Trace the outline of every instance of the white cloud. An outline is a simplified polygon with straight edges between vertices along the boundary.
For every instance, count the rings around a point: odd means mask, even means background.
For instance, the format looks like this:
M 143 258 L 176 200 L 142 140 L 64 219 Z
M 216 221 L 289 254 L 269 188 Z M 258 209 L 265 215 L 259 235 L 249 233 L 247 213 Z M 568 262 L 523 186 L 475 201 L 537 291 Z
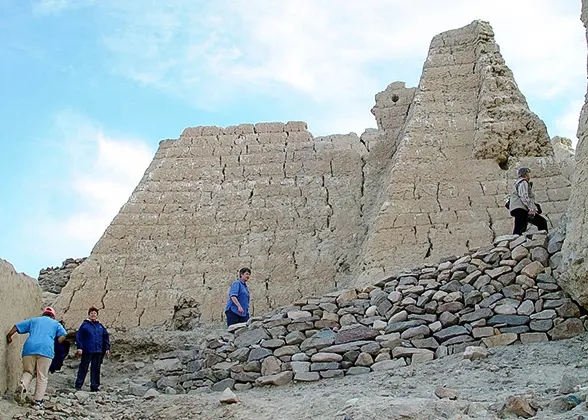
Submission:
M 54 160 L 58 160 L 63 170 L 56 179 L 50 179 L 51 184 L 59 186 L 58 190 L 50 191 L 51 201 L 50 205 L 37 212 L 36 216 L 28 223 L 29 235 L 35 235 L 35 243 L 43 246 L 39 253 L 46 255 L 48 260 L 59 261 L 71 256 L 87 256 L 94 245 L 137 185 L 153 157 L 153 152 L 143 140 L 105 133 L 99 126 L 72 112 L 62 112 L 57 117 L 55 123 Z
M 584 91 L 586 50 L 584 29 L 579 19 L 580 7 L 558 0 L 497 0 L 490 2 L 463 0 L 412 0 L 370 0 L 363 2 L 332 0 L 218 0 L 214 2 L 187 0 L 161 2 L 102 0 L 93 4 L 98 12 L 105 13 L 102 41 L 109 55 L 106 61 L 115 73 L 181 98 L 198 107 L 210 110 L 240 103 L 244 97 L 250 102 L 266 97 L 277 98 L 285 103 L 295 94 L 298 105 L 305 97 L 309 126 L 318 135 L 349 130 L 360 131 L 366 126 L 375 126 L 375 121 L 369 112 L 375 94 L 393 80 L 407 80 L 410 86 L 416 84 L 431 38 L 438 33 L 465 25 L 476 19 L 490 20 L 507 62 L 524 94 L 540 101 L 567 98 L 571 101 L 580 99 Z M 67 0 L 43 0 L 59 3 Z
M 577 134 L 580 113 L 584 102 L 581 100 L 577 100 L 570 103 L 568 108 L 564 110 L 564 114 L 558 116 L 555 120 L 555 125 L 559 135 L 571 139 L 573 146 L 575 149 L 578 141 Z

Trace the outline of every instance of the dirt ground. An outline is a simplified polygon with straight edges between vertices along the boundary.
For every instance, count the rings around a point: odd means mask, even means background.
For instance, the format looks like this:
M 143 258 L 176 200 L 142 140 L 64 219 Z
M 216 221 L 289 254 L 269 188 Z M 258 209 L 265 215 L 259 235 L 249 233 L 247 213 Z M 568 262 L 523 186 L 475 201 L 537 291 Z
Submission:
M 43 419 L 259 419 L 336 419 L 343 420 L 396 419 L 409 420 L 518 418 L 516 414 L 503 410 L 509 396 L 522 397 L 538 410 L 535 419 L 588 419 L 588 410 L 585 403 L 587 391 L 581 389 L 588 384 L 588 333 L 572 339 L 540 344 L 520 345 L 491 349 L 488 358 L 471 361 L 455 355 L 414 366 L 408 366 L 392 372 L 376 373 L 326 380 L 314 383 L 296 383 L 285 386 L 256 388 L 235 393 L 241 402 L 228 405 L 219 403 L 220 393 L 206 391 L 185 395 L 159 395 L 150 399 L 129 395 L 129 384 L 149 380 L 151 364 L 143 355 L 134 360 L 128 354 L 124 361 L 113 358 L 104 363 L 102 392 L 97 393 L 82 392 L 74 393 L 72 386 L 78 362 L 74 359 L 67 360 L 64 370 L 50 376 L 46 412 L 40 412 L 15 404 L 10 394 L 0 401 L 0 419 L 24 418 Z M 458 392 L 457 400 L 441 399 L 434 394 L 437 387 L 446 387 Z M 565 396 L 561 387 L 564 375 L 580 389 Z

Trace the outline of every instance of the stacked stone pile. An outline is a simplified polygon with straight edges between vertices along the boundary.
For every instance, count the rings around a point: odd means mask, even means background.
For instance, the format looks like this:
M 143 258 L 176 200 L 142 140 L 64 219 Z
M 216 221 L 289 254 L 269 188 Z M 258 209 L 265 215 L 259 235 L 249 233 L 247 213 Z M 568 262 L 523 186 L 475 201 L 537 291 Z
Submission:
M 60 293 L 62 288 L 67 284 L 73 271 L 87 259 L 85 258 L 69 258 L 64 261 L 60 267 L 49 267 L 41 270 L 39 274 L 38 281 L 41 288 L 44 292 L 48 292 L 56 294 Z
M 280 385 L 295 381 L 308 381 L 394 369 L 411 364 L 417 364 L 463 351 L 467 346 L 495 347 L 517 343 L 532 343 L 569 338 L 585 331 L 585 317 L 577 306 L 559 287 L 553 275 L 563 237 L 539 232 L 525 236 L 504 236 L 496 239 L 493 246 L 481 249 L 460 258 L 446 258 L 436 265 L 426 265 L 387 279 L 361 290 L 352 289 L 317 297 L 306 298 L 263 317 L 252 318 L 248 324 L 236 324 L 219 337 L 210 338 L 199 350 L 187 348 L 162 355 L 154 363 L 158 388 L 173 393 L 209 386 L 216 390 L 228 388 L 241 389 L 269 384 Z

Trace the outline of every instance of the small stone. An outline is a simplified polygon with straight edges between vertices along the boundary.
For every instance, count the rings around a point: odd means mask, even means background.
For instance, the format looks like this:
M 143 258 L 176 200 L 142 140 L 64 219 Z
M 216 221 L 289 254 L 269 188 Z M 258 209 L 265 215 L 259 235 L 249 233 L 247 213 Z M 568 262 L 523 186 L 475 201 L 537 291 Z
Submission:
M 366 374 L 371 372 L 371 370 L 369 367 L 355 366 L 351 366 L 347 371 L 347 375 L 357 375 Z
M 571 375 L 565 373 L 562 377 L 559 389 L 559 393 L 562 394 L 570 394 L 574 392 L 576 386 L 580 385 L 580 381 L 575 377 Z
M 459 395 L 457 391 L 453 389 L 444 387 L 437 387 L 435 390 L 435 394 L 438 398 L 442 399 L 446 399 L 455 400 L 457 399 Z
M 287 384 L 291 382 L 293 378 L 293 374 L 291 370 L 282 372 L 257 378 L 255 382 L 258 385 L 269 385 L 282 386 Z
M 380 371 L 384 371 L 397 369 L 397 368 L 406 366 L 406 363 L 403 358 L 398 359 L 386 360 L 385 360 L 374 363 L 371 367 L 371 369 L 375 372 Z
M 488 352 L 485 348 L 477 346 L 467 346 L 463 354 L 463 358 L 466 359 L 473 360 L 485 358 L 488 356 Z
M 580 317 L 580 309 L 574 302 L 568 301 L 563 304 L 563 305 L 556 309 L 557 313 L 560 317 L 567 318 L 576 318 Z
M 570 338 L 583 333 L 584 331 L 584 327 L 581 321 L 577 318 L 570 318 L 555 326 L 549 333 L 549 334 L 553 340 L 565 339 Z
M 323 353 L 319 352 L 311 356 L 311 361 L 314 362 L 340 362 L 343 358 L 343 356 L 339 354 L 335 353 Z
M 523 274 L 533 279 L 535 279 L 544 269 L 544 267 L 542 263 L 538 261 L 533 261 L 521 270 L 521 274 Z
M 220 381 L 214 384 L 211 388 L 213 391 L 218 392 L 224 391 L 226 389 L 233 389 L 235 385 L 235 380 L 231 378 L 227 378 L 225 379 Z
M 517 313 L 517 308 L 514 307 L 509 305 L 496 305 L 498 306 L 494 307 L 494 312 L 499 315 L 513 315 Z
M 161 394 L 156 390 L 157 389 L 152 388 L 148 390 L 143 396 L 144 399 L 152 399 L 156 397 Z
M 520 315 L 531 315 L 534 311 L 535 309 L 534 302 L 530 300 L 526 300 L 521 303 L 521 304 L 517 309 L 517 314 Z
M 530 315 L 530 319 L 535 320 L 544 320 L 549 319 L 554 320 L 557 316 L 556 311 L 552 309 L 549 309 Z
M 533 408 L 525 398 L 513 396 L 509 396 L 507 399 L 507 403 L 503 411 L 507 413 L 512 413 L 524 418 L 529 418 L 535 416 L 537 411 Z
M 222 393 L 219 399 L 220 403 L 229 404 L 236 403 L 240 402 L 236 395 L 232 392 L 230 388 L 226 388 Z
M 530 344 L 534 343 L 549 342 L 548 338 L 546 334 L 541 332 L 537 332 L 535 333 L 526 333 L 520 334 L 520 340 L 522 344 Z
M 367 353 L 362 352 L 358 357 L 356 360 L 355 365 L 358 366 L 365 366 L 363 367 L 371 366 L 374 362 L 374 361 L 371 355 Z
M 486 337 L 482 339 L 482 341 L 486 347 L 494 347 L 510 345 L 516 341 L 518 337 L 516 333 L 506 333 L 502 334 L 498 334 L 490 337 Z
M 294 381 L 305 382 L 314 382 L 320 380 L 320 376 L 319 372 L 299 372 L 301 373 L 296 373 L 294 377 Z
M 477 328 L 473 328 L 472 333 L 473 337 L 477 339 L 478 338 L 489 337 L 494 335 L 494 328 L 492 327 L 481 327 Z

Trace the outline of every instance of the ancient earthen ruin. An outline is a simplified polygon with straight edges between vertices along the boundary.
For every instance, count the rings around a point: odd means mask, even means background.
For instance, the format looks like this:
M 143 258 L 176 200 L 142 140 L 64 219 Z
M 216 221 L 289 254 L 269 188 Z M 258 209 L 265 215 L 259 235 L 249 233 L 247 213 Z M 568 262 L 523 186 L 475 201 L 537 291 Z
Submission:
M 588 204 L 587 200 L 588 186 L 588 93 L 581 114 L 577 135 L 579 140 L 576 150 L 576 161 L 574 175 L 574 184 L 567 211 L 566 230 L 566 239 L 564 243 L 560 281 L 564 288 L 583 306 L 588 308 L 588 290 L 587 286 L 588 276 Z M 582 13 L 581 17 L 587 32 L 588 41 L 588 5 L 587 1 L 582 1 Z
M 397 81 L 377 96 L 373 111 L 379 128 L 362 133 L 313 138 L 303 122 L 245 124 L 229 127 L 193 127 L 185 129 L 179 139 L 162 141 L 154 159 L 135 191 L 59 296 L 57 307 L 66 313 L 66 321 L 82 319 L 89 304 L 105 308 L 103 320 L 111 326 L 185 326 L 187 321 L 221 321 L 228 285 L 242 265 L 252 267 L 253 313 L 259 314 L 305 296 L 319 295 L 349 286 L 363 286 L 416 264 L 436 262 L 442 257 L 462 254 L 492 243 L 496 236 L 509 233 L 512 221 L 502 202 L 520 165 L 532 167 L 537 194 L 552 227 L 558 226 L 567 204 L 571 184 L 555 157 L 544 123 L 530 111 L 500 53 L 489 23 L 478 21 L 434 37 L 418 88 L 409 88 Z
M 15 388 L 22 373 L 22 365 L 20 361 L 22 346 L 26 337 L 22 336 L 15 336 L 11 345 L 7 345 L 5 336 L 14 324 L 28 318 L 40 315 L 42 310 L 41 290 L 36 280 L 22 273 L 17 273 L 12 265 L 4 260 L 0 259 L 0 327 L 2 332 L 0 340 L 0 394 Z
M 74 326 L 85 317 L 88 305 L 103 307 L 102 320 L 111 327 L 159 327 L 190 330 L 200 322 L 221 320 L 228 285 L 243 264 L 253 267 L 254 316 L 249 322 L 218 331 L 200 342 L 183 339 L 196 331 L 171 331 L 121 328 L 117 349 L 123 357 L 110 368 L 119 373 L 122 388 L 112 388 L 103 395 L 72 394 L 61 377 L 47 413 L 56 417 L 113 418 L 200 416 L 205 412 L 216 418 L 226 415 L 215 397 L 214 404 L 202 405 L 209 389 L 243 391 L 252 387 L 314 381 L 370 373 L 369 381 L 353 378 L 366 389 L 380 371 L 395 372 L 385 378 L 382 396 L 369 394 L 366 400 L 384 399 L 378 419 L 395 411 L 394 418 L 493 418 L 513 415 L 544 418 L 585 413 L 586 390 L 573 378 L 562 375 L 557 394 L 538 387 L 550 368 L 570 367 L 588 379 L 581 353 L 586 335 L 560 346 L 555 342 L 520 367 L 521 350 L 487 364 L 478 383 L 475 363 L 464 365 L 454 357 L 446 369 L 427 361 L 463 352 L 464 359 L 485 358 L 489 347 L 542 342 L 569 338 L 583 333 L 588 326 L 586 281 L 588 236 L 586 222 L 588 99 L 581 115 L 576 161 L 567 139 L 548 137 L 544 124 L 530 110 L 504 62 L 487 23 L 479 21 L 434 37 L 418 88 L 396 81 L 376 96 L 375 115 L 378 128 L 364 133 L 313 138 L 302 122 L 247 124 L 231 127 L 188 127 L 177 140 L 164 140 L 143 179 L 85 262 L 67 261 L 59 268 L 43 272 L 43 286 L 53 294 L 72 276 L 60 293 L 57 310 L 66 312 L 66 323 Z M 532 168 L 537 196 L 549 219 L 551 232 L 509 236 L 512 221 L 502 203 L 519 166 Z M 41 305 L 40 287 L 28 276 L 16 273 L 9 263 L 0 262 L 0 322 L 6 332 L 14 322 L 37 315 Z M 19 355 L 24 337 L 18 336 L 13 347 L 0 346 L 0 392 L 13 389 L 20 370 Z M 434 400 L 422 398 L 429 389 L 422 383 L 450 381 L 452 375 L 467 393 L 477 387 L 484 396 L 515 385 L 533 396 L 510 396 L 498 407 L 493 397 L 463 396 L 444 385 L 434 387 Z M 247 403 L 235 408 L 233 414 L 246 418 L 248 408 L 261 418 L 277 418 L 275 414 L 260 415 L 249 394 Z M 160 400 L 158 394 L 199 393 L 193 399 Z M 279 404 L 278 413 L 300 412 L 300 402 Z M 171 338 L 177 339 L 163 353 L 146 355 Z M 306 395 L 286 390 L 309 401 L 309 392 L 325 398 L 324 389 L 310 388 Z M 393 390 L 399 389 L 410 413 L 402 411 Z M 21 414 L 13 418 L 47 418 L 45 412 Z M 582 1 L 582 19 L 588 30 L 588 1 Z M 341 381 L 347 405 L 349 383 Z

